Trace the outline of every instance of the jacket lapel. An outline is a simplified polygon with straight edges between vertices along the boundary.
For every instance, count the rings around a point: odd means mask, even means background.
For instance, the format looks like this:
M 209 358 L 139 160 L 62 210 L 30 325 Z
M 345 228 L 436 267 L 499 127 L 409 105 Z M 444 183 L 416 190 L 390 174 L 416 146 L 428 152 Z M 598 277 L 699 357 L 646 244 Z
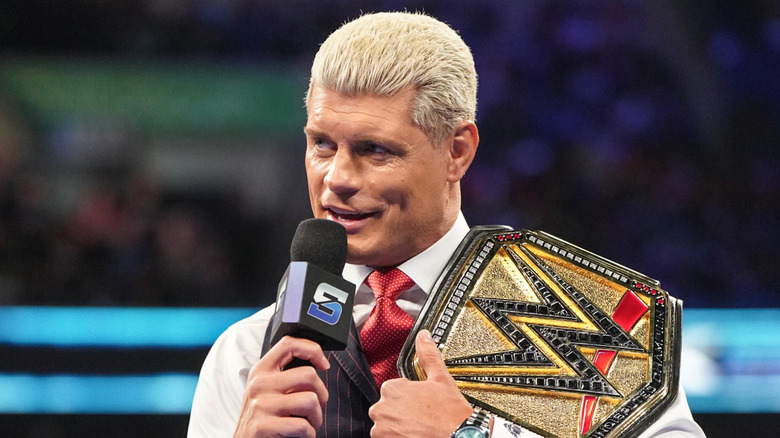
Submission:
M 352 323 L 350 329 L 349 339 L 345 350 L 332 352 L 332 356 L 371 404 L 376 403 L 379 399 L 379 392 L 377 386 L 366 359 L 362 351 L 354 323 Z

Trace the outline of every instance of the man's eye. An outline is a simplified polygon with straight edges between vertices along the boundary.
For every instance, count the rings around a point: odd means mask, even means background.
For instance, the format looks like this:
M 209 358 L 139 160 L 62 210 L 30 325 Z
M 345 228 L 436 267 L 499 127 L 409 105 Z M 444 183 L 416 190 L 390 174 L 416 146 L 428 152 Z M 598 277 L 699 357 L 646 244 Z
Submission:
M 389 150 L 383 146 L 373 143 L 367 143 L 364 149 L 366 153 L 375 154 L 388 154 Z
M 314 139 L 313 142 L 313 146 L 317 149 L 325 150 L 332 149 L 334 148 L 334 144 L 324 139 Z

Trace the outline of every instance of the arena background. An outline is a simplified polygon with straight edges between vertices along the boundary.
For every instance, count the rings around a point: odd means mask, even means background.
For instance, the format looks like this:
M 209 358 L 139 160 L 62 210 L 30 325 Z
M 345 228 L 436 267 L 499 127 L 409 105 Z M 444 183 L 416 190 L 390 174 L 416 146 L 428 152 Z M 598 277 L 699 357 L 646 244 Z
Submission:
M 780 269 L 780 170 L 777 159 L 780 142 L 780 6 L 772 0 L 600 1 L 565 0 L 467 1 L 53 0 L 5 0 L 0 7 L 0 435 L 13 437 L 184 436 L 197 371 L 209 346 L 224 327 L 270 303 L 288 260 L 290 239 L 298 222 L 310 215 L 303 169 L 303 99 L 311 58 L 328 33 L 363 11 L 424 10 L 455 27 L 474 51 L 480 83 L 478 116 L 481 138 L 477 159 L 464 182 L 464 214 L 471 224 L 500 224 L 543 230 L 660 280 L 663 287 L 685 302 L 682 380 L 695 416 L 710 437 L 773 435 L 780 425 Z

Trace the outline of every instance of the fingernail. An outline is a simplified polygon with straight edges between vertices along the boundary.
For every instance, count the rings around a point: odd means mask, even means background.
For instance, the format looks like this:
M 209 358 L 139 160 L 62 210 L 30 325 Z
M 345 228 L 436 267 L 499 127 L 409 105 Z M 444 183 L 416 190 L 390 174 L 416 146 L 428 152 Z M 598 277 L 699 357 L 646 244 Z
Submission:
M 425 342 L 433 343 L 434 342 L 429 331 L 425 330 L 421 330 L 419 333 L 420 339 Z

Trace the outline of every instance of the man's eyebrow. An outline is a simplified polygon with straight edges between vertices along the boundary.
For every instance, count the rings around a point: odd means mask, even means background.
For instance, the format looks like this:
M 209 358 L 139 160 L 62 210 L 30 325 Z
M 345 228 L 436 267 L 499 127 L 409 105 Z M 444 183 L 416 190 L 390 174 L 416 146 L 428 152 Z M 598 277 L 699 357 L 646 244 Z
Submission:
M 327 134 L 318 130 L 313 129 L 306 126 L 303 128 L 303 132 L 307 135 L 313 137 L 327 137 Z
M 354 139 L 351 143 L 362 145 L 371 144 L 386 145 L 390 146 L 398 144 L 397 142 L 391 139 L 384 138 L 368 135 L 366 136 L 361 136 Z
M 377 136 L 369 135 L 361 135 L 349 140 L 351 144 L 361 145 L 375 143 L 378 144 L 395 145 L 399 144 L 395 140 Z M 330 138 L 328 134 L 322 131 L 313 128 L 305 127 L 302 129 L 307 136 L 318 138 Z

